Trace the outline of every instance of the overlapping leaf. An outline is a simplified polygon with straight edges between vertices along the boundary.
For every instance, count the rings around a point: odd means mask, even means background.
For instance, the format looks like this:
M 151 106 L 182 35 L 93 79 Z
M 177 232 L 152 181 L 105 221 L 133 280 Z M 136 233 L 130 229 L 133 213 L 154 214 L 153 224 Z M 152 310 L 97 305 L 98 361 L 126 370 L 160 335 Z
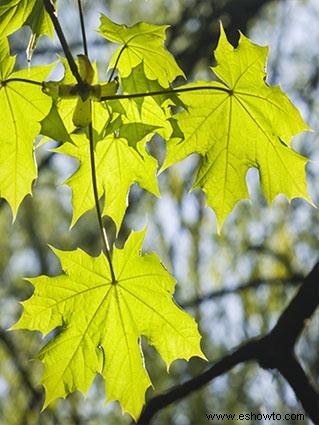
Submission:
M 60 57 L 61 62 L 64 67 L 64 77 L 59 81 L 51 81 L 46 83 L 44 91 L 53 98 L 55 104 L 43 124 L 42 131 L 45 136 L 63 142 L 67 141 L 72 142 L 70 135 L 77 129 L 75 115 L 80 104 L 88 106 L 89 99 L 82 103 L 79 95 L 67 96 L 64 97 L 59 95 L 59 87 L 63 86 L 66 88 L 76 85 L 77 81 L 73 75 L 65 58 Z M 92 122 L 96 141 L 104 136 L 104 130 L 107 124 L 114 118 L 111 110 L 104 102 L 92 101 L 89 107 L 83 108 L 83 113 L 85 109 L 87 114 L 92 114 Z M 96 63 L 91 67 L 94 74 L 90 83 L 98 84 Z M 116 86 L 114 81 L 106 85 L 109 87 L 112 94 L 116 93 Z M 81 67 L 81 63 L 78 59 L 76 62 L 79 67 L 80 76 L 85 80 L 85 76 Z M 104 85 L 105 90 L 106 83 Z
M 117 282 L 112 282 L 108 263 L 104 254 L 94 258 L 80 250 L 69 252 L 54 250 L 60 259 L 65 274 L 55 277 L 43 276 L 30 280 L 35 289 L 33 296 L 23 303 L 24 309 L 21 319 L 13 328 L 18 329 L 39 330 L 45 335 L 57 327 L 62 327 L 61 332 L 44 347 L 39 355 L 45 366 L 42 382 L 46 390 L 46 405 L 58 397 L 64 397 L 76 389 L 86 392 L 90 386 L 96 374 L 100 373 L 105 378 L 107 401 L 119 400 L 124 410 L 128 412 L 137 420 L 144 402 L 145 392 L 151 383 L 145 368 L 139 339 L 142 335 L 156 348 L 168 366 L 177 358 L 188 359 L 193 356 L 204 357 L 199 346 L 200 338 L 195 321 L 179 308 L 172 299 L 175 284 L 174 280 L 164 268 L 155 254 L 139 255 L 145 231 L 131 235 L 123 250 L 114 249 L 113 261 Z
M 47 35 L 52 36 L 53 30 L 53 26 L 44 8 L 43 0 L 2 0 L 0 6 L 0 38 L 11 34 L 26 24 L 30 26 L 34 35 L 38 37 L 41 35 Z
M 206 192 L 208 204 L 214 209 L 220 225 L 238 201 L 249 197 L 245 180 L 247 171 L 250 167 L 256 167 L 259 171 L 263 190 L 267 199 L 271 202 L 277 194 L 282 193 L 289 199 L 296 197 L 303 197 L 309 200 L 306 188 L 305 169 L 306 159 L 292 150 L 289 146 L 293 136 L 309 128 L 304 122 L 297 110 L 278 86 L 270 88 L 265 81 L 265 65 L 268 49 L 254 44 L 242 34 L 238 46 L 235 50 L 229 43 L 222 28 L 220 38 L 215 54 L 218 65 L 212 69 L 221 82 L 200 82 L 184 86 L 195 91 L 181 92 L 180 97 L 188 109 L 177 115 L 178 123 L 184 135 L 184 140 L 180 141 L 173 140 L 168 146 L 168 154 L 164 168 L 195 152 L 204 156 L 195 185 Z M 201 90 L 204 85 L 207 89 Z
M 113 134 L 107 136 L 96 144 L 95 152 L 96 158 L 96 172 L 98 176 L 98 190 L 99 196 L 105 195 L 103 214 L 111 216 L 117 226 L 118 231 L 127 206 L 127 198 L 130 186 L 136 181 L 141 187 L 156 195 L 159 195 L 156 176 L 157 161 L 146 153 L 143 142 L 139 143 L 136 150 L 129 146 L 127 140 L 122 138 L 116 138 Z M 79 169 L 65 182 L 71 187 L 73 194 L 72 200 L 73 208 L 73 214 L 72 225 L 76 222 L 83 213 L 94 207 L 94 200 L 92 187 L 89 142 L 84 135 L 75 135 L 73 138 L 73 144 L 66 143 L 58 149 L 58 152 L 66 154 L 74 157 L 80 161 Z
M 175 80 L 177 76 L 184 75 L 182 70 L 178 66 L 173 57 L 164 47 L 166 26 L 153 25 L 148 23 L 142 22 L 136 24 L 131 27 L 124 25 L 119 25 L 113 22 L 107 17 L 103 15 L 101 17 L 100 34 L 109 40 L 113 42 L 121 44 L 121 46 L 115 53 L 110 61 L 109 68 L 118 68 L 121 77 L 125 78 L 129 76 L 134 68 L 140 64 L 143 64 L 145 76 L 150 80 L 157 80 L 162 87 L 168 87 L 171 82 Z
M 131 146 L 135 147 L 137 142 L 143 139 L 147 141 L 156 133 L 158 134 L 166 140 L 169 139 L 173 131 L 170 119 L 170 113 L 156 103 L 155 99 L 151 97 L 146 97 L 140 107 L 133 99 L 126 99 L 109 103 L 111 109 L 119 114 L 121 118 L 121 122 L 118 129 L 120 135 L 126 138 Z
M 41 126 L 39 122 L 48 114 L 52 103 L 51 99 L 41 92 L 41 86 L 26 83 L 17 80 L 1 84 L 1 81 L 9 79 L 30 79 L 36 81 L 43 81 L 51 71 L 54 65 L 37 67 L 12 73 L 15 61 L 9 54 L 9 47 L 6 39 L 1 39 L 0 44 L 0 103 L 1 123 L 0 142 L 1 146 L 0 155 L 0 195 L 8 201 L 15 215 L 20 204 L 24 197 L 31 192 L 31 185 L 37 174 L 33 153 L 33 145 L 35 137 L 39 134 Z
M 141 63 L 134 68 L 133 67 L 130 75 L 124 78 L 121 78 L 121 86 L 124 94 L 130 94 L 147 93 L 151 92 L 154 93 L 163 92 L 166 90 L 165 87 L 161 86 L 157 80 L 150 80 L 146 75 L 144 69 L 143 63 Z M 180 99 L 178 98 L 177 94 L 173 93 L 154 94 L 153 99 L 162 107 L 176 105 L 181 105 Z M 142 105 L 145 98 L 144 96 L 134 98 L 134 100 L 137 104 L 140 109 Z

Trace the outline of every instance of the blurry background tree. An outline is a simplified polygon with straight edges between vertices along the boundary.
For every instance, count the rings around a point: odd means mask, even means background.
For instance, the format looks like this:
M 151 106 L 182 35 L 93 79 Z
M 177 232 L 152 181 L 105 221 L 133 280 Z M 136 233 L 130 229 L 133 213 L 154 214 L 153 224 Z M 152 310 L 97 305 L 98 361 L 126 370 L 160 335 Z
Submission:
M 304 201 L 294 200 L 290 206 L 284 197 L 278 196 L 271 210 L 259 189 L 257 172 L 250 170 L 247 178 L 253 202 L 240 202 L 227 220 L 220 235 L 216 234 L 216 222 L 213 212 L 205 207 L 205 196 L 198 191 L 188 193 L 199 158 L 194 156 L 168 170 L 160 178 L 162 198 L 158 200 L 136 187 L 131 190 L 129 208 L 120 235 L 125 240 L 129 228 L 140 229 L 148 222 L 149 228 L 145 249 L 157 251 L 178 282 L 175 299 L 196 317 L 203 335 L 203 348 L 208 358 L 214 360 L 226 354 L 246 339 L 268 332 L 295 292 L 296 286 L 311 269 L 319 255 L 319 212 Z M 20 313 L 18 302 L 31 295 L 31 288 L 21 277 L 42 274 L 56 274 L 60 271 L 58 261 L 47 248 L 48 243 L 59 248 L 70 249 L 79 246 L 91 253 L 97 253 L 99 240 L 95 214 L 87 213 L 70 232 L 71 210 L 69 189 L 59 185 L 76 166 L 69 158 L 48 154 L 39 149 L 37 155 L 41 171 L 32 197 L 25 199 L 13 227 L 11 214 L 5 202 L 0 203 L 0 304 L 0 423 L 5 425 L 60 424 L 130 424 L 130 417 L 123 416 L 116 402 L 103 407 L 103 384 L 98 376 L 86 399 L 79 393 L 74 393 L 65 400 L 59 400 L 40 414 L 44 391 L 37 385 L 43 369 L 39 361 L 32 361 L 41 343 L 40 334 L 22 331 L 11 333 L 3 331 L 14 322 Z M 319 38 L 319 4 L 317 0 L 151 0 L 84 1 L 91 56 L 101 64 L 107 63 L 112 49 L 91 29 L 98 28 L 98 12 L 102 11 L 119 23 L 132 24 L 140 20 L 173 25 L 169 32 L 169 47 L 189 79 L 208 78 L 207 65 L 214 65 L 212 51 L 216 44 L 220 19 L 233 42 L 237 42 L 239 29 L 257 43 L 270 45 L 269 82 L 274 85 L 279 82 L 301 110 L 312 128 L 318 128 Z M 282 377 L 251 364 L 245 364 L 218 378 L 201 390 L 161 411 L 153 420 L 153 424 L 199 425 L 207 423 L 206 413 L 247 413 L 252 412 L 301 413 L 302 409 Z M 178 361 L 173 364 L 170 375 L 166 373 L 164 364 L 152 348 L 147 347 L 146 362 L 158 393 L 201 373 L 208 366 L 196 358 L 189 362 Z M 317 311 L 298 344 L 297 351 L 307 372 L 319 383 L 319 357 L 318 353 L 319 315 Z M 318 136 L 308 133 L 294 142 L 298 150 L 314 160 L 308 167 L 308 182 L 311 195 L 318 205 L 319 199 Z M 74 53 L 80 53 L 81 47 L 74 0 L 59 3 L 59 14 Z M 32 59 L 34 64 L 51 60 L 60 51 L 57 44 L 43 37 Z M 25 51 L 30 31 L 24 28 L 11 38 L 20 65 L 26 67 Z M 163 159 L 165 153 L 165 144 L 156 138 L 149 147 Z M 311 423 L 305 421 L 282 421 L 296 425 Z M 155 395 L 150 389 L 147 396 Z

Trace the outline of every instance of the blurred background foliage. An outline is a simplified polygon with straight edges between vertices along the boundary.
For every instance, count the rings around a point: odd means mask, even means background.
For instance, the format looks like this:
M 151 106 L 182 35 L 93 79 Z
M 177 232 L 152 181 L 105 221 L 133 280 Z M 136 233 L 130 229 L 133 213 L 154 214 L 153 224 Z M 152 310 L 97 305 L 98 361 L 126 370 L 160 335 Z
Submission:
M 302 277 L 309 272 L 319 255 L 319 214 L 317 209 L 298 199 L 289 204 L 284 197 L 278 196 L 270 210 L 261 192 L 256 170 L 250 170 L 247 179 L 252 200 L 240 202 L 226 221 L 221 233 L 217 235 L 215 213 L 205 207 L 205 196 L 198 191 L 189 193 L 199 159 L 194 156 L 173 167 L 159 177 L 162 198 L 158 200 L 135 186 L 131 189 L 129 206 L 120 234 L 122 244 L 131 229 L 141 229 L 148 222 L 148 232 L 144 250 L 157 251 L 166 267 L 173 273 L 178 282 L 175 297 L 198 321 L 203 336 L 202 344 L 209 361 L 216 360 L 247 339 L 268 331 L 292 297 Z M 116 401 L 104 407 L 104 384 L 98 376 L 85 399 L 80 393 L 71 394 L 66 400 L 59 400 L 40 414 L 44 391 L 38 384 L 42 371 L 41 363 L 33 359 L 43 343 L 40 334 L 22 331 L 8 332 L 4 330 L 15 322 L 21 311 L 18 302 L 30 296 L 33 289 L 21 277 L 42 274 L 59 274 L 61 265 L 48 248 L 48 244 L 63 249 L 73 249 L 78 246 L 93 254 L 99 251 L 99 235 L 94 211 L 88 213 L 69 231 L 71 216 L 71 195 L 69 189 L 61 184 L 78 165 L 67 157 L 49 154 L 45 146 L 36 152 L 40 169 L 33 196 L 25 199 L 14 224 L 8 205 L 4 201 L 0 205 L 0 363 L 0 423 L 6 425 L 61 424 L 66 425 L 130 424 L 130 418 L 122 413 Z M 98 61 L 102 79 L 106 76 L 109 58 L 115 47 L 108 44 L 93 30 L 98 27 L 100 10 L 119 23 L 132 24 L 141 20 L 172 25 L 168 32 L 168 45 L 189 79 L 212 78 L 208 67 L 214 64 L 212 52 L 218 39 L 218 26 L 221 19 L 232 42 L 237 43 L 239 29 L 257 43 L 270 45 L 269 74 L 268 83 L 281 85 L 301 110 L 307 121 L 314 129 L 318 129 L 319 35 L 319 4 L 317 0 L 115 0 L 84 1 L 91 58 Z M 291 390 L 281 377 L 263 370 L 251 363 L 236 368 L 186 399 L 164 410 L 153 420 L 153 424 L 199 425 L 208 423 L 205 413 L 273 413 L 291 413 L 302 412 Z M 143 341 L 147 366 L 155 387 L 147 393 L 148 398 L 205 370 L 206 362 L 196 359 L 174 362 L 169 375 L 157 353 Z M 319 357 L 318 353 L 319 317 L 318 311 L 299 342 L 297 351 L 307 372 L 319 383 Z M 294 147 L 313 161 L 307 166 L 309 191 L 317 205 L 319 201 L 318 133 L 314 132 L 296 138 Z M 59 14 L 74 54 L 81 52 L 78 18 L 75 0 L 58 1 Z M 60 51 L 58 42 L 44 37 L 33 55 L 32 64 L 54 61 Z M 27 67 L 25 51 L 29 36 L 29 29 L 22 29 L 11 38 L 13 53 L 17 54 L 19 67 Z M 157 138 L 150 143 L 150 151 L 162 161 L 165 154 L 165 144 Z M 111 237 L 114 232 L 113 224 L 106 221 Z M 295 425 L 310 423 L 306 420 L 287 422 Z

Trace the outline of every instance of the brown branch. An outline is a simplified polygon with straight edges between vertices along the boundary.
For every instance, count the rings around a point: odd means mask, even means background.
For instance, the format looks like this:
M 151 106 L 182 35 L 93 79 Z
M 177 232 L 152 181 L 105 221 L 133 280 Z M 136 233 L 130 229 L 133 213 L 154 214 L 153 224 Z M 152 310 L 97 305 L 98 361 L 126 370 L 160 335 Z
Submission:
M 202 303 L 225 296 L 239 293 L 251 289 L 256 289 L 264 285 L 268 286 L 279 285 L 279 284 L 292 285 L 294 286 L 298 284 L 303 280 L 303 276 L 296 274 L 289 277 L 286 277 L 282 279 L 278 278 L 259 279 L 255 279 L 247 283 L 239 285 L 235 287 L 227 288 L 223 288 L 219 290 L 215 290 L 203 295 L 181 303 L 179 304 L 184 308 L 189 308 L 194 307 Z
M 257 348 L 258 340 L 254 341 L 251 341 L 215 363 L 205 372 L 171 389 L 166 393 L 150 399 L 144 408 L 140 417 L 137 423 L 139 425 L 148 425 L 156 413 L 173 403 L 187 396 L 193 392 L 201 388 L 208 383 L 219 376 L 222 375 L 241 363 L 255 359 L 255 352 Z
M 312 383 L 307 376 L 301 365 L 294 355 L 290 357 L 286 357 L 282 365 L 278 366 L 277 369 L 290 385 L 294 392 L 297 399 L 302 405 L 305 411 L 315 424 L 319 424 L 319 396 L 318 392 Z
M 138 425 L 148 425 L 156 414 L 165 407 L 189 395 L 194 391 L 199 389 L 217 377 L 229 371 L 238 364 L 252 360 L 258 362 L 260 366 L 266 369 L 277 369 L 294 390 L 296 397 L 302 405 L 306 413 L 315 424 L 319 424 L 319 392 L 310 381 L 295 356 L 294 347 L 302 331 L 319 304 L 319 262 L 304 280 L 298 292 L 279 318 L 274 328 L 267 335 L 248 341 L 232 353 L 224 357 L 214 364 L 205 372 L 171 389 L 164 394 L 154 397 L 147 402 L 138 421 Z
M 304 280 L 302 285 L 296 295 L 282 314 L 273 330 L 270 334 L 272 338 L 276 339 L 288 348 L 292 349 L 308 321 L 318 306 L 319 302 L 319 264 L 318 262 L 311 272 Z

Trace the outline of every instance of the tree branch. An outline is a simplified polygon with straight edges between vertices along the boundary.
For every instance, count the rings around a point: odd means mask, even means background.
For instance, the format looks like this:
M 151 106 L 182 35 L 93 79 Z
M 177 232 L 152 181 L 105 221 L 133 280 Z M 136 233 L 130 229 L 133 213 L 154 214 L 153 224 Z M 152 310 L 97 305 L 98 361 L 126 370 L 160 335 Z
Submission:
M 203 295 L 181 303 L 180 304 L 182 308 L 189 308 L 194 307 L 202 303 L 225 296 L 233 294 L 237 294 L 244 291 L 251 289 L 256 289 L 263 285 L 270 286 L 282 284 L 298 285 L 303 279 L 303 276 L 296 274 L 289 277 L 286 277 L 282 279 L 278 278 L 259 279 L 255 279 L 247 283 L 239 285 L 235 287 L 227 288 L 223 288 L 219 290 L 215 290 Z
M 185 397 L 194 391 L 199 389 L 217 377 L 229 371 L 238 364 L 252 360 L 258 362 L 260 366 L 266 369 L 277 369 L 290 385 L 308 416 L 315 424 L 319 424 L 319 392 L 310 381 L 295 356 L 294 347 L 302 331 L 319 304 L 319 262 L 304 280 L 298 292 L 279 318 L 274 328 L 266 335 L 246 342 L 232 353 L 227 355 L 211 366 L 208 370 L 196 377 L 171 389 L 164 394 L 154 397 L 147 402 L 137 423 L 139 425 L 148 425 L 154 416 L 161 410 L 171 404 Z
M 289 384 L 293 390 L 297 399 L 302 405 L 305 411 L 315 424 L 319 424 L 319 395 L 313 384 L 309 379 L 306 374 L 301 365 L 298 361 L 295 356 L 291 356 L 286 358 L 282 365 L 278 366 L 277 369 L 286 380 Z
M 258 342 L 258 341 L 251 341 L 230 354 L 224 357 L 211 366 L 208 370 L 194 378 L 191 379 L 171 389 L 166 393 L 155 397 L 149 400 L 145 406 L 137 423 L 139 425 L 148 425 L 156 413 L 173 403 L 187 396 L 191 393 L 201 388 L 209 382 L 221 375 L 222 375 L 241 363 L 255 359 L 255 353 Z
M 274 339 L 276 339 L 288 348 L 292 349 L 308 321 L 318 306 L 319 302 L 319 264 L 318 262 L 311 272 L 304 280 L 302 285 L 296 295 L 282 314 L 270 335 Z
M 84 15 L 81 0 L 78 0 L 78 6 L 80 22 L 81 27 L 82 39 L 84 53 L 88 58 L 88 48 L 86 32 L 85 28 Z

